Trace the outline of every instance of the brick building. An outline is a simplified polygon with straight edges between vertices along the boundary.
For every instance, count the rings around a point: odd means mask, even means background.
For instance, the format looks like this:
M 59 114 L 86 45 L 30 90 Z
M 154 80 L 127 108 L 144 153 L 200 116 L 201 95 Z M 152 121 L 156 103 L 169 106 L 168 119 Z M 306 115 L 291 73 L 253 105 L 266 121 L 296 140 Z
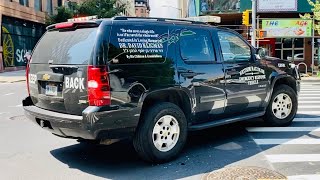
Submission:
M 62 0 L 0 0 L 0 23 L 1 27 L 0 36 L 0 72 L 10 70 L 20 69 L 25 67 L 25 63 L 23 61 L 23 56 L 26 51 L 31 51 L 45 30 L 44 22 L 45 22 L 45 13 L 53 14 L 55 9 L 58 5 L 62 5 Z

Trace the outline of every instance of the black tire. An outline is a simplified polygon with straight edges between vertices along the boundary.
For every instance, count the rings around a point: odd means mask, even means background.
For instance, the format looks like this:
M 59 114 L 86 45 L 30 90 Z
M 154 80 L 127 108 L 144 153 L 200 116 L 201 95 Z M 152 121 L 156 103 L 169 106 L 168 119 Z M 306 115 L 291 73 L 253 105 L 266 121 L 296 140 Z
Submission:
M 187 136 L 187 123 L 186 118 L 184 114 L 180 108 L 174 104 L 165 102 L 154 105 L 146 111 L 141 119 L 133 140 L 134 148 L 141 158 L 149 162 L 156 163 L 162 163 L 167 162 L 177 157 L 183 148 L 186 142 Z M 165 115 L 170 115 L 174 117 L 177 121 L 179 125 L 180 131 L 177 142 L 173 148 L 167 152 L 163 152 L 157 149 L 153 142 L 153 129 L 158 120 Z
M 285 85 L 280 85 L 276 87 L 275 88 L 271 98 L 268 106 L 266 110 L 266 115 L 265 113 L 264 119 L 267 124 L 271 126 L 287 126 L 291 124 L 293 120 L 296 115 L 298 107 L 298 100 L 296 92 L 289 86 Z M 282 93 L 288 95 L 291 99 L 292 103 L 292 107 L 291 112 L 286 118 L 282 119 L 277 118 L 274 114 L 272 108 L 272 104 L 277 96 Z

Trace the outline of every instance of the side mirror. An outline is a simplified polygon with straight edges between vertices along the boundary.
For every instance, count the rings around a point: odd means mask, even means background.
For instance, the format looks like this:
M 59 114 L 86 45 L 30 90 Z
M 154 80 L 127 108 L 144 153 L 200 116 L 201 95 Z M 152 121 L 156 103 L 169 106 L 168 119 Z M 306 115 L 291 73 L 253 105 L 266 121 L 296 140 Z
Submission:
M 267 55 L 267 50 L 264 48 L 258 48 L 256 52 L 256 56 L 257 55 L 261 58 L 259 59 L 264 59 Z
M 30 52 L 26 52 L 24 56 L 24 61 L 27 63 L 29 63 L 31 59 L 31 53 Z

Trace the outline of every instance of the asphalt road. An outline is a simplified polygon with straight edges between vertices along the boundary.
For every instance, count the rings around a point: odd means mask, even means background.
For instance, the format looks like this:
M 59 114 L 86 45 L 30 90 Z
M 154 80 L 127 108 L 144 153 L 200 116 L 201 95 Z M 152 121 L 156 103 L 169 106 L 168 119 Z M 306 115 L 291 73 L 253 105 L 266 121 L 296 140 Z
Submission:
M 140 160 L 129 141 L 122 142 L 109 146 L 97 146 L 81 144 L 74 140 L 60 138 L 52 135 L 26 119 L 23 115 L 21 101 L 26 95 L 26 87 L 24 82 L 10 84 L 0 83 L 0 179 L 80 179 L 181 179 L 200 179 L 205 173 L 231 166 L 253 166 L 266 168 L 277 171 L 294 179 L 320 179 L 320 82 L 304 84 L 300 100 L 299 116 L 289 128 L 272 128 L 268 127 L 260 128 L 265 125 L 261 120 L 257 119 L 248 122 L 244 122 L 192 133 L 189 136 L 187 145 L 179 158 L 172 162 L 160 165 L 146 163 Z

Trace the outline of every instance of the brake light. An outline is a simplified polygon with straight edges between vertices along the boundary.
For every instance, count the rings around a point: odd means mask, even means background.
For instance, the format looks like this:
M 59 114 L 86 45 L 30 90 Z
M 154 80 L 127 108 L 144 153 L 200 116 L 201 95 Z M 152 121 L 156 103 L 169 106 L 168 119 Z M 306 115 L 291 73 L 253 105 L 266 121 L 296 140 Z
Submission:
M 27 62 L 26 71 L 26 77 L 27 87 L 28 95 L 30 96 L 29 80 L 29 78 L 30 66 L 29 62 Z
M 92 106 L 104 106 L 109 105 L 111 104 L 110 87 L 108 72 L 107 66 L 94 66 L 90 65 L 92 66 L 88 66 L 88 77 L 87 81 L 88 91 L 88 97 L 89 105 Z
M 55 27 L 57 29 L 71 28 L 74 26 L 74 23 L 59 23 L 61 24 L 56 24 Z

